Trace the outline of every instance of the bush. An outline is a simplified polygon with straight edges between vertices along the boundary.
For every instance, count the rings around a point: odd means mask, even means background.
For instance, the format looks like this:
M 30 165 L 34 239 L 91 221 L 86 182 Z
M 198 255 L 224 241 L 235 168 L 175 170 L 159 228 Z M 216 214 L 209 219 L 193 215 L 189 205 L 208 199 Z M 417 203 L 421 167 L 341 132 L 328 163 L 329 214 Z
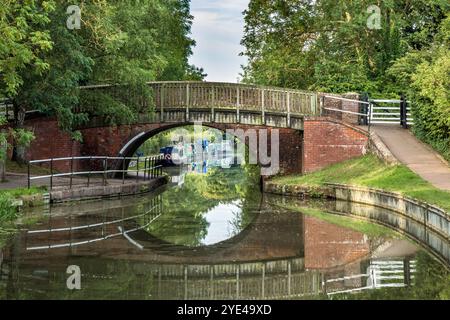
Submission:
M 13 202 L 14 197 L 11 194 L 7 193 L 0 193 L 0 221 L 9 221 L 13 220 L 17 218 L 17 210 Z
M 418 138 L 431 145 L 450 162 L 450 76 L 450 16 L 443 21 L 440 31 L 436 36 L 430 49 L 426 49 L 419 51 L 413 51 L 401 58 L 396 60 L 389 70 L 388 75 L 393 79 L 396 84 L 396 90 L 404 92 L 408 92 L 408 97 L 412 102 L 412 111 L 414 118 L 414 124 L 413 131 Z
M 450 97 L 450 79 L 448 76 L 450 73 L 450 50 L 442 47 L 436 54 L 431 62 L 426 61 L 417 66 L 416 73 L 412 76 L 413 86 L 416 89 L 413 95 L 413 113 L 415 120 L 414 132 L 421 139 L 430 144 L 446 158 L 450 161 L 450 107 L 449 103 Z

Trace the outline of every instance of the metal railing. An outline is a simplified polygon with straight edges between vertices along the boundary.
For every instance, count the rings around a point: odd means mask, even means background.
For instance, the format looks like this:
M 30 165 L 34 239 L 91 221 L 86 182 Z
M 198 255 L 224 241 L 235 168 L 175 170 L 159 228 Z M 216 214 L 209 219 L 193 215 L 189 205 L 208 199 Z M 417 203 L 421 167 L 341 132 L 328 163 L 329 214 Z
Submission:
M 68 187 L 72 189 L 74 182 L 74 177 L 85 177 L 87 180 L 87 188 L 91 185 L 93 176 L 101 176 L 101 185 L 108 185 L 108 180 L 114 177 L 121 177 L 123 185 L 129 173 L 136 173 L 136 183 L 143 179 L 145 181 L 162 176 L 162 167 L 161 162 L 164 158 L 163 154 L 155 156 L 139 157 L 119 157 L 97 156 L 68 157 L 60 158 L 54 158 L 38 160 L 33 160 L 28 163 L 27 177 L 28 185 L 30 189 L 33 181 L 39 180 L 48 179 L 51 191 L 55 185 L 55 178 L 68 178 Z M 47 166 L 50 172 L 46 175 L 31 176 L 31 165 Z M 60 162 L 65 162 L 65 166 L 69 166 L 70 170 L 67 172 L 61 172 L 55 170 Z M 90 170 L 74 171 L 76 162 L 88 162 L 81 166 Z M 132 161 L 136 162 L 135 169 L 129 169 L 128 164 Z M 96 160 L 97 165 L 93 165 Z
M 375 259 L 370 261 L 370 263 L 366 273 L 362 274 L 358 274 L 336 278 L 324 280 L 322 284 L 324 292 L 328 295 L 359 292 L 366 290 L 385 288 L 398 288 L 410 286 L 416 272 L 416 260 L 379 260 Z M 331 285 L 338 285 L 334 288 L 330 288 Z
M 401 100 L 374 99 L 370 99 L 370 112 L 369 110 L 370 118 L 370 122 L 374 124 L 399 124 L 406 128 L 411 125 L 414 125 L 414 121 L 411 110 L 410 106 L 411 102 L 406 100 L 402 95 Z
M 406 100 L 403 95 L 400 100 L 378 99 L 367 99 L 367 101 L 346 98 L 328 95 L 322 95 L 321 108 L 324 112 L 334 112 L 341 115 L 345 114 L 359 117 L 358 124 L 363 124 L 368 126 L 370 132 L 370 127 L 375 124 L 391 124 L 400 125 L 405 128 L 411 125 L 414 125 L 414 120 L 412 116 L 410 104 L 412 103 Z M 334 108 L 326 107 L 324 99 L 330 99 L 338 101 L 359 104 L 359 112 Z M 386 106 L 385 104 L 389 104 L 391 106 Z
M 6 118 L 6 119 L 10 121 L 14 119 L 15 118 L 14 111 L 14 106 L 11 99 L 7 99 L 3 98 L 4 99 L 0 99 L 0 117 L 2 116 Z M 27 110 L 26 112 L 27 116 L 29 114 L 37 113 L 40 111 L 38 110 L 35 109 L 31 110 Z
M 71 226 L 64 228 L 53 228 L 49 225 L 48 229 L 30 230 L 27 233 L 27 243 L 33 243 L 35 240 L 31 237 L 34 235 L 48 234 L 46 238 L 37 238 L 39 242 L 44 239 L 45 245 L 35 243 L 31 246 L 27 246 L 26 251 L 47 250 L 65 248 L 71 248 L 94 243 L 122 236 L 140 249 L 144 248 L 139 243 L 130 238 L 128 234 L 140 230 L 144 230 L 160 217 L 163 213 L 162 206 L 162 197 L 159 195 L 150 201 L 150 207 L 145 209 L 144 213 L 140 213 L 133 216 L 109 219 L 103 214 L 101 221 L 88 224 Z M 132 222 L 143 218 L 143 225 L 133 226 Z M 50 237 L 52 233 L 62 233 L 56 238 Z M 130 224 L 127 229 L 125 226 L 126 222 Z M 83 235 L 88 235 L 88 238 L 83 238 Z M 76 234 L 81 231 L 83 234 Z M 58 239 L 55 244 L 55 239 Z
M 358 100 L 340 97 L 336 96 L 324 95 L 323 94 L 321 102 L 321 108 L 323 112 L 322 116 L 323 115 L 331 113 L 339 114 L 341 117 L 345 115 L 357 117 L 353 124 L 359 124 L 364 123 L 368 125 L 368 130 L 370 134 L 371 131 L 371 123 L 370 119 L 371 117 L 370 113 L 371 107 L 370 109 L 371 103 L 363 100 Z M 348 102 L 353 103 L 358 105 L 359 112 L 334 108 L 326 107 L 325 99 L 330 99 L 343 102 Z M 361 110 L 366 110 L 362 112 Z

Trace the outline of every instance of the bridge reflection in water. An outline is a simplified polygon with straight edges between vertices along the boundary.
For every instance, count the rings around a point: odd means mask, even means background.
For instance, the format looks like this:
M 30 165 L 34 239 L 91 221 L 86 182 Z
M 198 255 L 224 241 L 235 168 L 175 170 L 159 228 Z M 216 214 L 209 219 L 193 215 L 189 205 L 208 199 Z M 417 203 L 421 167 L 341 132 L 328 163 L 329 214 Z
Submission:
M 109 295 L 113 298 L 200 299 L 281 299 L 304 298 L 388 287 L 403 287 L 413 284 L 416 271 L 415 255 L 418 249 L 407 241 L 386 237 L 373 237 L 308 216 L 279 209 L 276 203 L 263 201 L 252 220 L 237 234 L 211 245 L 190 247 L 168 242 L 149 233 L 149 226 L 165 216 L 162 195 L 149 199 L 144 198 L 131 205 L 118 200 L 87 204 L 75 207 L 53 207 L 44 220 L 29 230 L 23 232 L 7 247 L 2 250 L 0 291 L 4 290 L 8 299 L 32 297 L 49 298 L 69 298 L 74 296 L 66 287 L 66 268 L 70 265 L 79 265 L 82 271 L 82 290 L 74 297 L 89 298 L 101 298 Z M 334 201 L 329 207 L 331 211 L 352 209 Z M 369 212 L 359 208 L 355 211 L 361 214 Z M 386 212 L 378 211 L 385 218 Z

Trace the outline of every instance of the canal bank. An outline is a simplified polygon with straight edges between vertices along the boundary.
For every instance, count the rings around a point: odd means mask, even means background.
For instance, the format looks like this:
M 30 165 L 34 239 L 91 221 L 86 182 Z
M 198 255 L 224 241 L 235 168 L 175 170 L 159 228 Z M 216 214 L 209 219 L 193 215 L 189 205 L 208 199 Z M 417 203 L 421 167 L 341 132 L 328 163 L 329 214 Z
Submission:
M 109 180 L 108 185 L 95 185 L 88 187 L 84 186 L 75 188 L 61 187 L 51 191 L 47 191 L 47 189 L 42 187 L 33 187 L 29 189 L 21 188 L 6 190 L 0 192 L 0 222 L 10 222 L 16 219 L 21 211 L 39 207 L 50 204 L 73 202 L 99 200 L 132 196 L 136 196 L 152 192 L 165 185 L 169 182 L 169 176 L 163 176 L 146 181 L 128 182 Z
M 78 201 L 99 200 L 117 197 L 132 196 L 153 192 L 158 188 L 168 183 L 169 180 L 167 176 L 163 176 L 147 181 L 143 181 L 131 183 L 122 183 L 122 180 L 115 182 L 110 180 L 110 184 L 105 186 L 97 186 L 69 189 L 56 190 L 49 192 L 49 197 L 50 203 L 56 203 Z
M 407 197 L 430 205 L 439 207 L 448 213 L 450 210 L 450 192 L 442 190 L 436 188 L 403 165 L 399 164 L 387 164 L 373 155 L 369 154 L 363 157 L 343 162 L 326 168 L 317 172 L 305 175 L 296 175 L 275 177 L 264 182 L 263 188 L 264 192 L 288 196 L 322 198 L 336 198 L 336 189 L 332 184 L 344 185 L 356 187 L 377 189 L 381 192 L 397 194 L 398 197 Z
M 450 258 L 450 253 L 448 245 L 450 241 L 450 215 L 448 210 L 450 202 L 450 193 L 435 188 L 401 165 L 386 165 L 372 155 L 368 155 L 362 158 L 335 165 L 318 172 L 304 176 L 278 177 L 264 182 L 263 189 L 265 194 L 279 195 L 287 198 L 304 200 L 310 198 L 334 200 L 337 207 L 329 212 L 366 220 L 389 227 L 413 239 L 427 248 L 438 253 L 434 256 L 447 265 Z M 436 206 L 436 202 L 440 204 L 443 208 Z
M 412 225 L 403 222 L 401 215 L 372 206 L 351 207 L 352 212 L 348 212 L 348 201 L 309 201 L 273 195 L 262 195 L 253 188 L 259 179 L 244 168 L 215 169 L 206 174 L 192 172 L 179 179 L 184 173 L 173 169 L 171 185 L 147 195 L 52 205 L 46 212 L 44 207 L 34 209 L 34 215 L 42 214 L 42 219 L 33 225 L 21 226 L 16 236 L 0 248 L 4 259 L 0 271 L 0 298 L 9 299 L 27 298 L 68 299 L 304 299 L 338 299 L 349 293 L 348 299 L 358 298 L 352 293 L 385 291 L 383 298 L 414 297 L 438 298 L 449 284 L 439 278 L 448 276 L 444 267 L 431 257 L 432 249 L 414 244 L 400 234 L 369 222 L 356 223 L 348 218 L 328 213 L 342 210 L 342 215 L 351 214 L 389 216 L 389 220 L 402 226 Z M 66 288 L 68 265 L 78 265 L 82 271 L 81 290 L 73 292 Z M 418 227 L 417 231 L 424 236 L 423 242 L 435 239 L 433 231 Z M 388 281 L 382 277 L 394 275 L 396 279 Z M 312 210 L 321 213 L 316 216 L 307 214 Z M 423 285 L 424 281 L 434 284 L 431 288 Z M 431 274 L 426 273 L 430 268 L 439 272 Z

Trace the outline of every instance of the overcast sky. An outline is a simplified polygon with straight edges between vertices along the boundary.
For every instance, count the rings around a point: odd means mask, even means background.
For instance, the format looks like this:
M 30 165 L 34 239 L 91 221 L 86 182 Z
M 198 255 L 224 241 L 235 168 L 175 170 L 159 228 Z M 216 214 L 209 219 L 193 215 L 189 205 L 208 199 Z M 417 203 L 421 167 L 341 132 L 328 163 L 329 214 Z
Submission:
M 194 49 L 194 54 L 189 61 L 199 67 L 203 67 L 208 75 L 206 80 L 211 81 L 236 82 L 241 70 L 241 65 L 246 64 L 246 58 L 238 55 L 244 50 L 240 44 L 243 34 L 244 23 L 242 13 L 248 6 L 249 0 L 191 0 L 191 12 L 194 17 L 194 21 L 192 29 L 192 37 L 196 40 L 197 45 Z

